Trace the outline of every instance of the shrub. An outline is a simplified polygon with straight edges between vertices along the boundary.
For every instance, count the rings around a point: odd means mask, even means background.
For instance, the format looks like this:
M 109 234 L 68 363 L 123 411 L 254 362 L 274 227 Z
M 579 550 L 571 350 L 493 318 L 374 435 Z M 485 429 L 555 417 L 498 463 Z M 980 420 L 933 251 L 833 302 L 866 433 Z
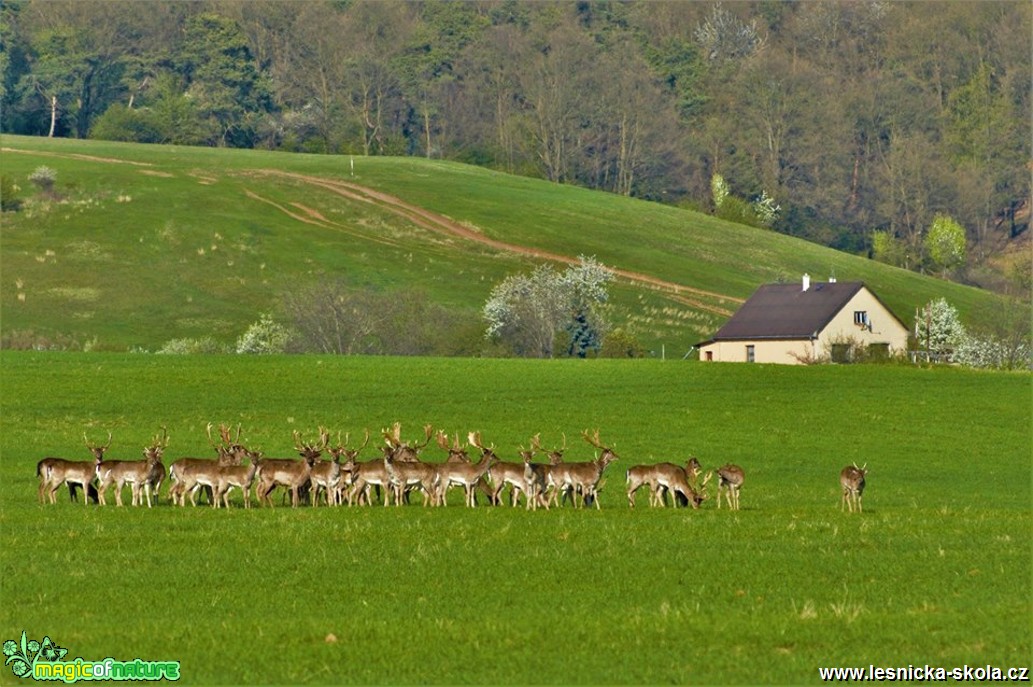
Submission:
M 33 183 L 44 193 L 48 194 L 52 192 L 57 176 L 57 172 L 51 168 L 44 166 L 38 166 L 27 178 Z
M 212 336 L 206 336 L 199 339 L 184 338 L 168 340 L 156 353 L 158 354 L 173 355 L 208 354 L 217 354 L 230 352 L 230 347 L 217 341 Z
M 276 354 L 285 353 L 292 337 L 291 331 L 282 325 L 273 320 L 272 316 L 268 314 L 262 314 L 257 322 L 253 323 L 237 341 L 236 350 L 237 354 Z

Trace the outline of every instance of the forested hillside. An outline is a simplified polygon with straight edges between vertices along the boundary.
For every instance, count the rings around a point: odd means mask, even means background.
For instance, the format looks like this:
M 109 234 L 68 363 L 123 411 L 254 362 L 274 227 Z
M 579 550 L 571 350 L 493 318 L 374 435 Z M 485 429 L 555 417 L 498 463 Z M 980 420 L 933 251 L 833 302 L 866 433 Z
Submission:
M 469 162 L 509 172 L 696 208 L 906 267 L 1000 290 L 1028 284 L 1029 269 L 1031 20 L 1030 2 L 516 2 L 407 2 L 230 0 L 89 2 L 22 0 L 2 3 L 2 131 L 21 134 L 341 154 L 424 156 Z M 1024 240 L 1023 259 L 1007 259 Z

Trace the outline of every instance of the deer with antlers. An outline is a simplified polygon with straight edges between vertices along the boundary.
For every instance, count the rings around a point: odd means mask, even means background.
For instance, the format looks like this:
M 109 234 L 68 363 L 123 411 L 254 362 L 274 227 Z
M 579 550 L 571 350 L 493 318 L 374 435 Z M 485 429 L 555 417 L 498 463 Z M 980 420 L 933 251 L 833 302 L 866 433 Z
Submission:
M 245 509 L 251 509 L 251 488 L 256 478 L 261 460 L 261 451 L 246 450 L 249 465 L 218 465 L 218 476 L 214 491 L 212 502 L 214 508 L 222 507 L 229 508 L 229 495 L 233 488 L 241 489 Z
M 343 481 L 345 488 L 351 484 L 351 468 L 354 467 L 355 458 L 369 442 L 369 433 L 367 429 L 363 444 L 355 449 L 348 449 L 347 444 L 351 434 L 346 434 L 343 443 L 338 433 L 338 444 L 327 447 L 331 455 L 331 461 L 324 460 L 314 463 L 310 476 L 313 489 L 313 505 L 318 505 L 321 491 L 325 493 L 325 498 L 328 506 L 341 504 L 341 486 Z M 343 455 L 347 461 L 342 465 L 341 460 Z
M 842 490 L 841 510 L 848 507 L 850 512 L 854 511 L 855 504 L 858 512 L 863 512 L 862 505 L 862 496 L 866 485 L 867 463 L 860 467 L 854 464 L 844 467 L 840 473 L 840 482 Z
M 56 504 L 56 493 L 62 484 L 68 484 L 70 499 L 74 502 L 76 498 L 76 487 L 82 487 L 84 506 L 97 494 L 92 484 L 96 476 L 96 466 L 103 461 L 105 452 L 110 448 L 112 436 L 109 431 L 107 445 L 91 444 L 84 431 L 83 437 L 85 445 L 93 456 L 93 461 L 72 461 L 55 457 L 46 457 L 38 462 L 36 472 L 40 482 L 38 495 L 40 503 L 44 503 L 45 493 L 51 504 Z
M 697 510 L 706 497 L 705 489 L 713 473 L 706 474 L 701 484 L 696 485 L 695 474 L 690 479 L 690 471 L 692 466 L 690 461 L 685 468 L 672 463 L 662 463 L 656 464 L 656 479 L 655 498 L 650 501 L 661 507 L 666 507 L 666 501 L 661 492 L 670 491 L 675 497 L 675 505 L 687 505 Z
M 214 504 L 214 492 L 217 487 L 220 475 L 220 468 L 228 466 L 240 466 L 248 454 L 247 450 L 240 442 L 241 428 L 239 424 L 235 439 L 230 437 L 230 427 L 221 423 L 219 429 L 221 443 L 217 443 L 212 436 L 212 424 L 208 423 L 207 428 L 208 441 L 217 454 L 217 459 L 181 458 L 171 464 L 168 471 L 169 477 L 173 483 L 169 491 L 171 503 L 184 506 L 188 493 L 192 504 L 196 506 L 196 493 L 203 488 L 208 495 L 209 502 Z
M 113 484 L 115 488 L 116 504 L 123 507 L 122 494 L 123 487 L 127 484 L 131 485 L 133 506 L 142 505 L 141 492 L 145 495 L 148 508 L 152 507 L 151 498 L 151 489 L 154 477 L 157 473 L 156 465 L 160 462 L 162 454 L 169 441 L 166 427 L 162 427 L 162 434 L 153 438 L 150 446 L 143 448 L 144 460 L 136 461 L 107 460 L 98 463 L 96 467 L 98 482 L 98 497 L 101 505 L 106 505 L 106 492 Z
M 258 469 L 258 485 L 255 492 L 260 502 L 272 507 L 273 503 L 270 494 L 278 486 L 282 486 L 290 492 L 292 507 L 297 507 L 301 501 L 301 491 L 309 487 L 312 467 L 327 447 L 329 439 L 329 431 L 321 427 L 319 431 L 319 442 L 314 444 L 305 443 L 298 431 L 293 432 L 295 447 L 302 459 L 261 459 Z
M 587 429 L 582 432 L 582 439 L 601 451 L 596 459 L 587 462 L 563 463 L 552 466 L 551 475 L 557 489 L 561 492 L 569 491 L 572 496 L 575 508 L 580 507 L 577 501 L 580 494 L 582 506 L 590 499 L 594 501 L 597 508 L 600 508 L 598 497 L 599 486 L 606 467 L 611 463 L 619 459 L 613 449 L 602 444 L 599 435 L 599 430 L 595 430 L 594 434 L 590 435 Z
M 492 448 L 484 447 L 479 433 L 469 432 L 468 442 L 480 450 L 482 454 L 481 460 L 473 464 L 467 456 L 466 448 L 460 444 L 458 432 L 454 437 L 452 447 L 449 446 L 447 436 L 442 432 L 438 432 L 438 445 L 449 453 L 446 462 L 437 467 L 439 475 L 439 498 L 442 505 L 447 506 L 447 489 L 454 486 L 463 488 L 467 507 L 476 507 L 476 490 L 481 485 L 491 467 L 498 459 Z
M 737 465 L 728 463 L 717 469 L 718 482 L 717 483 L 717 506 L 720 510 L 722 493 L 723 492 L 729 509 L 734 510 L 740 510 L 739 493 L 745 477 L 743 469 Z

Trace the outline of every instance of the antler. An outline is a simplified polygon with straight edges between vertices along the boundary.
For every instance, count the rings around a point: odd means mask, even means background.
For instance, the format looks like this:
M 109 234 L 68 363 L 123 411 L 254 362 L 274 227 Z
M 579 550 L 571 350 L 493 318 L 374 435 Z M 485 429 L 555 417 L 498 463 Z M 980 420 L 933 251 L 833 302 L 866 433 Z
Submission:
M 427 424 L 424 426 L 425 436 L 425 441 L 421 444 L 414 446 L 415 450 L 420 450 L 428 445 L 431 439 L 433 432 L 433 428 L 431 424 Z
M 436 439 L 437 445 L 446 452 L 450 450 L 448 436 L 442 429 L 437 432 Z
M 108 440 L 107 444 L 102 447 L 95 445 L 91 444 L 88 439 L 85 431 L 83 432 L 83 436 L 86 447 L 91 450 L 97 450 L 106 451 L 110 447 L 112 439 L 112 434 L 109 429 L 108 436 Z
M 161 427 L 162 433 L 160 437 L 156 434 L 153 440 L 153 447 L 156 449 L 164 449 L 168 447 L 169 441 L 167 427 L 163 425 Z
M 594 432 L 595 435 L 589 436 L 587 428 L 582 431 L 582 436 L 585 441 L 597 448 L 604 449 L 605 447 L 601 443 L 599 436 L 599 431 L 597 428 Z
M 531 450 L 536 453 L 543 451 L 540 441 L 540 433 L 536 433 L 530 440 Z

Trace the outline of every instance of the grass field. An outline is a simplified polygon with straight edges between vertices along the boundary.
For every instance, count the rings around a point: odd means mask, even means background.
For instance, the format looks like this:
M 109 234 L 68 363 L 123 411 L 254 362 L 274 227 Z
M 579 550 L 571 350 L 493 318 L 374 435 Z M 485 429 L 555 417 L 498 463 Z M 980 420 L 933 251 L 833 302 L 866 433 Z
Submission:
M 0 352 L 1 635 L 3 640 L 49 636 L 73 657 L 180 661 L 186 684 L 376 683 L 497 684 L 815 683 L 822 666 L 1029 665 L 1033 652 L 1031 567 L 1031 376 L 889 366 L 784 367 L 637 361 L 521 361 L 22 353 Z M 36 503 L 35 463 L 46 454 L 85 460 L 82 432 L 97 440 L 113 432 L 112 458 L 134 458 L 162 423 L 172 437 L 166 459 L 211 453 L 203 430 L 207 422 L 242 423 L 245 440 L 272 455 L 291 453 L 291 430 L 373 431 L 397 420 L 412 439 L 426 422 L 450 431 L 479 430 L 508 459 L 537 431 L 550 446 L 567 434 L 569 460 L 589 459 L 592 449 L 575 436 L 594 427 L 621 457 L 608 471 L 600 510 L 466 509 L 456 497 L 448 508 L 231 509 L 125 508 Z M 685 459 L 691 454 L 709 468 L 732 460 L 746 469 L 741 511 L 672 509 L 627 508 L 623 472 L 630 464 Z M 837 472 L 852 460 L 870 467 L 864 515 L 840 513 Z M 0 682 L 18 681 L 5 667 Z
M 338 278 L 355 288 L 422 290 L 432 300 L 476 320 L 494 284 L 545 260 L 519 251 L 535 251 L 568 258 L 592 254 L 608 266 L 664 281 L 665 286 L 622 278 L 614 287 L 607 317 L 633 333 L 646 348 L 679 356 L 714 333 L 759 284 L 811 274 L 816 280 L 864 281 L 908 324 L 916 308 L 935 298 L 946 297 L 970 324 L 982 324 L 996 301 L 992 294 L 833 250 L 774 232 L 738 225 L 679 208 L 452 163 L 414 158 L 355 158 L 354 174 L 346 157 L 6 136 L 0 137 L 1 172 L 21 187 L 22 210 L 2 214 L 4 338 L 26 348 L 43 341 L 71 348 L 123 351 L 137 346 L 155 351 L 172 338 L 212 336 L 230 344 L 263 312 L 271 311 L 282 293 Z M 41 164 L 57 172 L 54 198 L 46 198 L 27 178 Z M 467 234 L 462 236 L 421 220 L 429 214 Z M 411 209 L 374 199 L 372 193 L 388 194 Z

